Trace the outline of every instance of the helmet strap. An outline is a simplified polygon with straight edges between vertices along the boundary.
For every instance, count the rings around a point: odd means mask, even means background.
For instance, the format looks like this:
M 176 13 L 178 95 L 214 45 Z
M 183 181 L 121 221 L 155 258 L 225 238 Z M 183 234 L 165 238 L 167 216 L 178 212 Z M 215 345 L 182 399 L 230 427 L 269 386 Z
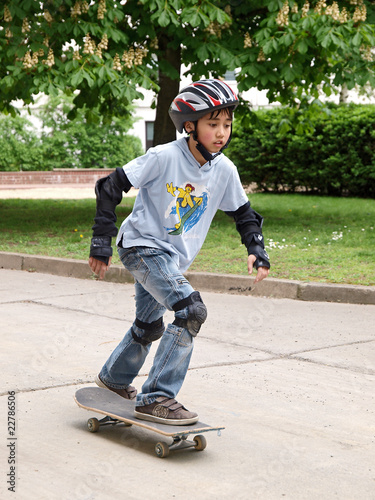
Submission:
M 198 136 L 197 127 L 198 121 L 193 122 L 194 126 L 194 130 L 192 132 L 193 139 L 197 142 L 196 147 L 196 148 L 202 156 L 206 161 L 210 162 L 219 155 L 221 154 L 221 150 L 217 153 L 213 155 L 198 141 Z
M 211 154 L 198 140 L 198 136 L 197 127 L 198 121 L 193 121 L 194 126 L 194 130 L 191 132 L 194 140 L 197 142 L 196 147 L 196 148 L 200 153 L 206 161 L 210 162 L 215 158 L 222 153 L 222 151 L 228 147 L 232 137 L 232 124 L 231 127 L 231 132 L 227 142 L 226 143 L 217 154 Z
M 220 151 L 214 155 L 209 152 L 201 143 L 197 142 L 196 147 L 196 148 L 200 153 L 206 161 L 210 162 L 219 155 L 221 154 L 221 151 Z

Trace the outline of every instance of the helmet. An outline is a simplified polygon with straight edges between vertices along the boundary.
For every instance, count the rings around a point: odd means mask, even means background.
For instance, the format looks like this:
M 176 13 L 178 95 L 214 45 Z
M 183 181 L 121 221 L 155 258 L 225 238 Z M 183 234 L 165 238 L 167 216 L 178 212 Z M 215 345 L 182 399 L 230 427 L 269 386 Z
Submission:
M 236 107 L 238 104 L 238 97 L 229 86 L 223 81 L 216 79 L 207 79 L 194 82 L 182 89 L 173 101 L 169 110 L 169 114 L 178 132 L 183 133 L 183 126 L 186 121 L 196 121 L 208 113 L 228 107 Z

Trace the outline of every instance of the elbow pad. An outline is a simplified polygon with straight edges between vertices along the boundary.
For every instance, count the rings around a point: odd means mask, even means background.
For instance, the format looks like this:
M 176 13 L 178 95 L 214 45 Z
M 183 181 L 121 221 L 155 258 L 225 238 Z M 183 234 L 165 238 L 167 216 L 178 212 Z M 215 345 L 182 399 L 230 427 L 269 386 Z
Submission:
M 248 246 L 247 240 L 252 239 L 255 232 L 261 236 L 262 233 L 263 217 L 251 208 L 250 202 L 248 202 L 242 206 L 234 212 L 224 212 L 229 216 L 233 217 L 236 224 L 236 228 L 239 233 L 241 237 L 241 242 L 247 246 Z
M 98 180 L 95 186 L 96 200 L 96 214 L 94 227 L 92 227 L 94 236 L 116 236 L 117 232 L 117 228 L 115 224 L 117 220 L 115 212 L 117 205 L 121 203 L 123 191 L 128 192 L 132 186 L 122 167 L 119 167 L 108 176 Z
M 122 192 L 128 192 L 132 186 L 122 167 L 119 167 L 108 176 L 97 181 L 95 187 L 95 192 L 97 200 L 97 208 L 104 210 L 110 210 L 114 211 L 116 207 L 122 200 Z
M 234 218 L 236 225 L 236 229 L 240 234 L 242 238 L 247 234 L 257 232 L 261 233 L 261 229 L 263 224 L 263 218 L 261 215 L 251 208 L 250 202 L 249 201 L 233 212 L 226 211 L 225 213 L 229 216 Z

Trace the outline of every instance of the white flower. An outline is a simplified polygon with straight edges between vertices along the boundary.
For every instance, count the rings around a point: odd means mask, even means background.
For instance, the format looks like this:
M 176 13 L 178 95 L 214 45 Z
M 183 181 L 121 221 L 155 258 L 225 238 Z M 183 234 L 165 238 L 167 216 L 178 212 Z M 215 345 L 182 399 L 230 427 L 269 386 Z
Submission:
M 333 232 L 332 233 L 332 240 L 336 241 L 340 239 L 342 239 L 343 235 L 344 234 L 340 231 L 339 233 L 335 231 Z

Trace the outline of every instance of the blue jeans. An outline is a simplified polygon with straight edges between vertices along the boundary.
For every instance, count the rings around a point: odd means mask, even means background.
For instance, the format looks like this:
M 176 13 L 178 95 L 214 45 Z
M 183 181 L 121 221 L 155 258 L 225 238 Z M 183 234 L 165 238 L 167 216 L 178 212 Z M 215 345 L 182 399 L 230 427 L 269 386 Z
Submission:
M 118 248 L 119 255 L 124 266 L 135 277 L 135 289 L 136 319 L 146 323 L 151 323 L 161 318 L 167 309 L 172 310 L 174 304 L 188 297 L 194 290 L 188 281 L 181 273 L 169 253 L 155 248 L 143 247 L 124 248 Z M 188 369 L 193 349 L 193 338 L 187 329 L 169 323 L 161 338 L 149 376 L 142 388 L 142 392 L 137 395 L 136 405 L 141 406 L 151 404 L 160 396 L 175 398 L 183 383 Z M 100 376 L 106 385 L 119 389 L 128 387 L 138 374 L 150 350 L 151 344 L 143 345 L 133 338 L 132 329 L 136 336 L 141 337 L 147 332 L 138 327 L 135 322 L 112 353 L 100 372 Z M 186 319 L 188 312 L 188 307 L 174 313 L 176 318 Z

